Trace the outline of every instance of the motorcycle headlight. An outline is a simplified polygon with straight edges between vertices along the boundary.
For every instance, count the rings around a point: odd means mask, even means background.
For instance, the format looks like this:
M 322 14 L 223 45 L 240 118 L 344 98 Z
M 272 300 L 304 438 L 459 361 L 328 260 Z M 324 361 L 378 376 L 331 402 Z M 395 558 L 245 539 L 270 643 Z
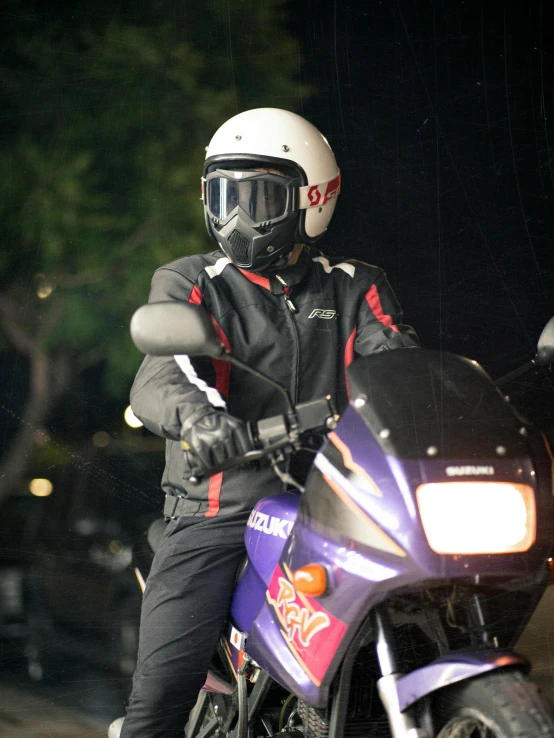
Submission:
M 430 547 L 439 554 L 495 554 L 527 551 L 534 542 L 536 533 L 536 512 L 534 491 L 529 485 L 501 482 L 470 481 L 421 484 L 416 491 L 419 510 L 424 530 Z

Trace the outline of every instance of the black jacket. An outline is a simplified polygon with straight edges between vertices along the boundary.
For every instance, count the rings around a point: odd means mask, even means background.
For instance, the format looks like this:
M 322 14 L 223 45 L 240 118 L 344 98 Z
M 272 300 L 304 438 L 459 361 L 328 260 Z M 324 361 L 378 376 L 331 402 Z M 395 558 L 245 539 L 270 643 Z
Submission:
M 331 394 L 341 411 L 349 401 L 345 370 L 355 356 L 417 344 L 417 338 L 412 328 L 400 324 L 402 311 L 382 269 L 354 260 L 329 259 L 313 248 L 304 247 L 297 264 L 270 278 L 240 270 L 218 251 L 209 254 L 181 258 L 157 270 L 153 278 L 149 302 L 170 300 L 187 301 L 204 305 L 215 321 L 221 339 L 236 357 L 288 387 L 295 403 Z M 161 485 L 165 492 L 186 497 L 186 502 L 180 504 L 180 514 L 213 516 L 252 508 L 260 498 L 280 490 L 282 485 L 270 468 L 230 470 L 195 485 L 184 481 L 185 466 L 179 440 L 182 423 L 187 416 L 207 403 L 226 408 L 230 414 L 245 420 L 258 420 L 284 411 L 282 397 L 258 379 L 221 361 L 183 357 L 171 358 L 146 357 L 137 374 L 131 393 L 132 410 L 151 431 L 166 438 L 166 465 Z

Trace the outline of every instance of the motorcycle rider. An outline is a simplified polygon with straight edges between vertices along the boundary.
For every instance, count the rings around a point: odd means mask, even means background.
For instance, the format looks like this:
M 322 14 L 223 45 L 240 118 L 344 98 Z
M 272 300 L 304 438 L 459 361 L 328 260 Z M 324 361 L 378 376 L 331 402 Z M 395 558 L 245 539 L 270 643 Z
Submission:
M 345 369 L 356 355 L 418 345 L 414 330 L 401 324 L 402 311 L 381 269 L 358 261 L 328 258 L 312 246 L 326 231 L 340 191 L 340 172 L 328 141 L 306 119 L 285 110 L 262 108 L 240 113 L 219 127 L 208 146 L 202 177 L 202 196 L 207 230 L 220 249 L 211 253 L 180 258 L 154 272 L 149 302 L 180 300 L 203 305 L 211 316 L 222 343 L 242 361 L 287 386 L 295 403 L 332 394 L 336 407 L 342 410 L 349 400 Z M 209 476 L 208 469 L 253 448 L 247 422 L 283 412 L 281 395 L 256 378 L 219 360 L 147 356 L 138 372 L 130 395 L 133 411 L 151 431 L 166 438 L 166 465 L 162 481 L 168 523 L 147 581 L 142 610 L 138 662 L 121 738 L 179 738 L 202 686 L 229 608 L 237 569 L 244 555 L 244 530 L 250 512 L 260 498 L 282 491 L 282 485 L 269 465 L 235 469 Z

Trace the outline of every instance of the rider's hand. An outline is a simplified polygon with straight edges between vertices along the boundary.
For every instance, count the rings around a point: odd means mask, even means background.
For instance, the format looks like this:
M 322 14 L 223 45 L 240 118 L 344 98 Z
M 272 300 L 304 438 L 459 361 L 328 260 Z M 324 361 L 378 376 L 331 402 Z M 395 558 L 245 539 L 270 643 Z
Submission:
M 254 445 L 247 425 L 242 420 L 238 419 L 219 409 L 208 407 L 194 414 L 185 420 L 181 433 L 181 442 L 184 452 L 186 465 L 189 476 L 199 477 L 204 475 L 206 471 L 215 466 L 224 463 L 253 449 Z

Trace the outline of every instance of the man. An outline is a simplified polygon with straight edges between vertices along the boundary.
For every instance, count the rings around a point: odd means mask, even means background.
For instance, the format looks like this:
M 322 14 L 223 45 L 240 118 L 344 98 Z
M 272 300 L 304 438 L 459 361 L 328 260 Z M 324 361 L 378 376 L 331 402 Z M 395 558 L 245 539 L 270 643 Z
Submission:
M 413 329 L 399 324 L 402 312 L 382 270 L 360 262 L 329 259 L 309 245 L 325 234 L 340 191 L 340 173 L 328 142 L 313 125 L 291 112 L 275 109 L 253 109 L 233 117 L 216 132 L 208 148 L 201 185 L 207 229 L 222 251 L 181 258 L 156 271 L 149 301 L 181 300 L 203 305 L 212 317 L 222 343 L 242 361 L 287 386 L 295 403 L 331 394 L 340 410 L 349 402 L 345 369 L 355 356 L 418 344 Z M 260 498 L 281 491 L 281 484 L 269 466 L 233 470 L 209 476 L 209 468 L 252 449 L 246 422 L 283 412 L 282 396 L 254 377 L 223 362 L 177 356 L 171 359 L 147 357 L 139 370 L 131 394 L 132 408 L 147 428 L 167 439 L 166 464 L 162 485 L 167 497 L 164 510 L 169 522 L 149 576 L 144 597 L 138 664 L 121 738 L 182 738 L 184 725 L 202 685 L 229 608 L 236 569 L 244 555 L 243 536 L 249 513 Z

